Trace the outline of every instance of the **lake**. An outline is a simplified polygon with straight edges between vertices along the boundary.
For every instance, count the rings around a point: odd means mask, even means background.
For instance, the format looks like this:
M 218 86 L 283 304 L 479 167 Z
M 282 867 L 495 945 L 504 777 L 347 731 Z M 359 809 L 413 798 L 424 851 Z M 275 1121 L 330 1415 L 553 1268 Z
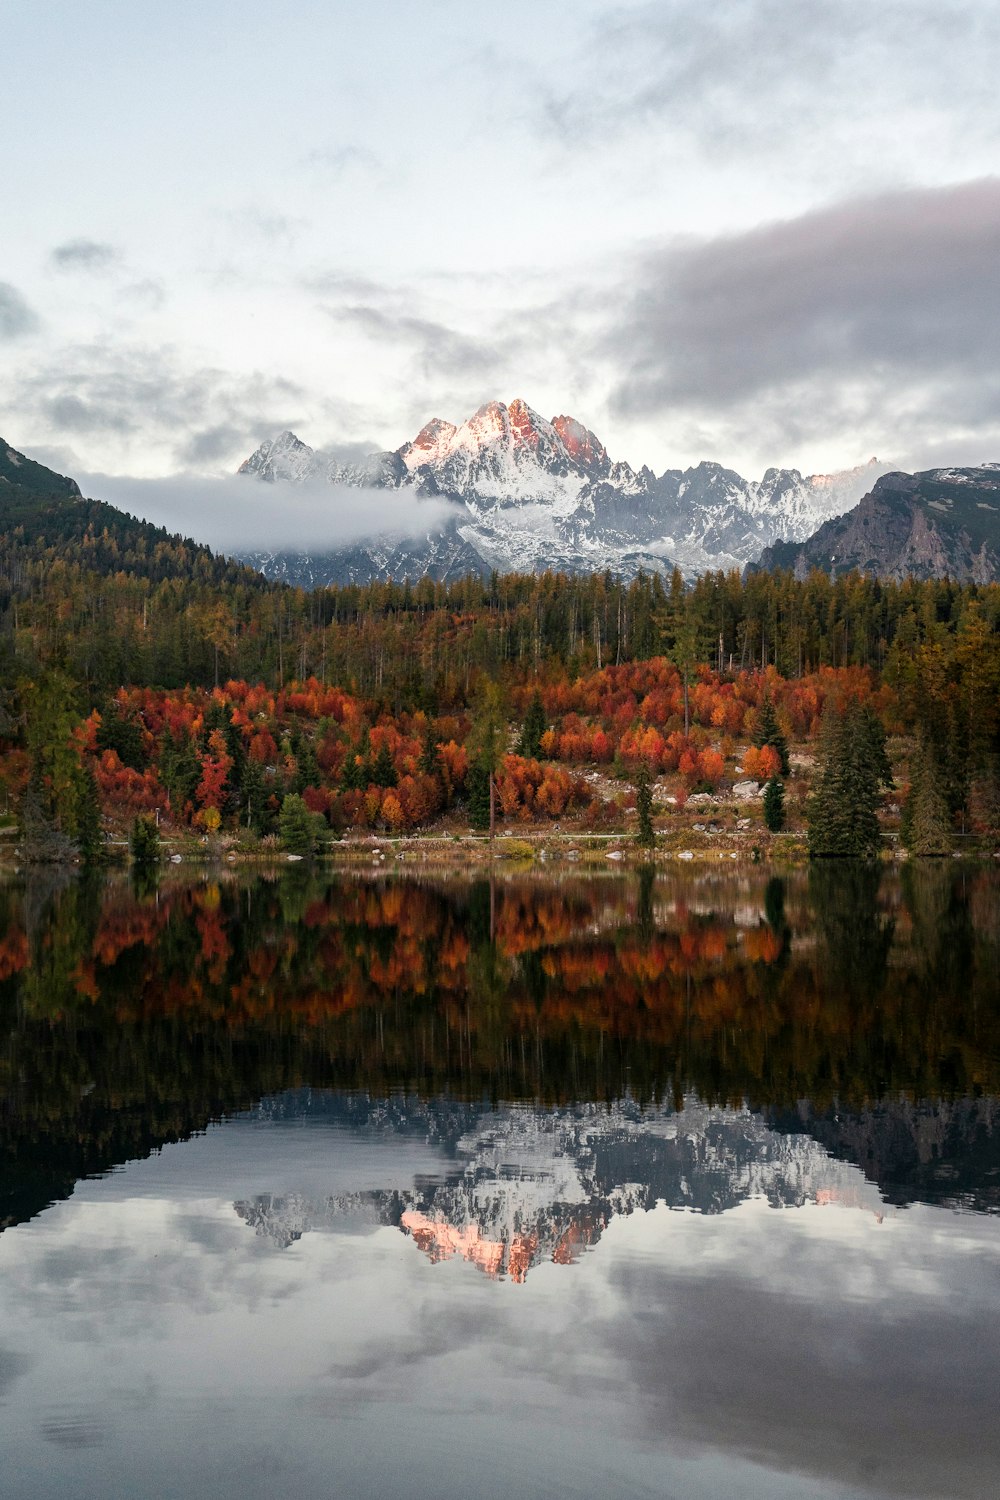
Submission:
M 882 868 L 832 864 L 779 877 L 756 868 L 463 878 L 213 872 L 140 885 L 44 874 L 0 887 L 0 1441 L 4 1493 L 19 1497 L 463 1496 L 797 1497 L 976 1497 L 996 1493 L 1000 1448 L 1000 870 L 952 860 Z

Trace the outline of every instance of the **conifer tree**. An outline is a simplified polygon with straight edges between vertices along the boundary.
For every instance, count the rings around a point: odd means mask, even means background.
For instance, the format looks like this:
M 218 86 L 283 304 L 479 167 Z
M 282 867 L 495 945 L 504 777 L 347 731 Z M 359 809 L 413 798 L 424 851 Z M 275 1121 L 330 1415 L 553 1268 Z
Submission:
M 320 785 L 321 777 L 315 750 L 312 741 L 304 736 L 299 736 L 294 748 L 296 772 L 291 789 L 300 794 L 309 786 L 316 787 Z
M 518 743 L 518 753 L 528 759 L 540 759 L 542 754 L 541 739 L 547 728 L 547 724 L 543 702 L 540 691 L 536 688 L 527 711 Z
M 652 847 L 655 843 L 655 831 L 652 818 L 653 810 L 653 798 L 650 772 L 647 764 L 641 764 L 635 775 L 636 808 L 638 817 L 638 825 L 637 840 L 642 847 Z
M 281 840 L 287 852 L 301 856 L 311 856 L 316 853 L 321 819 L 310 812 L 301 796 L 295 793 L 288 793 L 282 803 L 279 823 Z
M 487 679 L 481 687 L 474 710 L 473 721 L 467 743 L 470 759 L 470 765 L 467 783 L 471 818 L 476 826 L 483 826 L 474 820 L 482 816 L 482 781 L 485 777 L 488 812 L 487 824 L 492 841 L 495 828 L 495 776 L 504 755 L 507 739 L 507 727 L 501 686 Z
M 901 839 L 908 851 L 915 856 L 935 856 L 949 854 L 953 844 L 951 821 L 947 797 L 943 788 L 938 763 L 932 744 L 921 737 L 918 741 L 911 767 L 911 784 L 901 820 Z
M 766 695 L 758 713 L 756 729 L 752 742 L 758 749 L 770 745 L 780 756 L 780 768 L 782 776 L 788 776 L 790 768 L 787 741 L 781 730 L 772 699 Z
M 822 765 L 807 813 L 810 856 L 870 856 L 877 853 L 881 840 L 877 811 L 882 787 L 893 783 L 886 753 L 884 731 L 873 713 L 853 701 L 842 711 L 831 706 L 825 718 L 822 734 Z
M 89 765 L 82 769 L 77 791 L 75 817 L 76 839 L 82 863 L 93 864 L 100 860 L 103 850 L 101 805 L 97 782 Z
M 785 819 L 784 796 L 784 783 L 776 776 L 772 776 L 766 784 L 763 802 L 763 811 L 765 824 L 770 832 L 779 832 L 784 826 Z
M 266 812 L 267 792 L 263 768 L 258 761 L 247 756 L 242 783 L 243 809 L 241 820 L 247 828 L 260 833 L 264 832 L 268 821 Z
M 398 777 L 387 742 L 383 740 L 372 765 L 371 780 L 377 786 L 384 789 L 392 788 L 398 785 Z
M 160 837 L 154 818 L 147 814 L 136 817 L 131 828 L 129 838 L 129 849 L 134 865 L 147 867 L 158 862 L 160 852 Z

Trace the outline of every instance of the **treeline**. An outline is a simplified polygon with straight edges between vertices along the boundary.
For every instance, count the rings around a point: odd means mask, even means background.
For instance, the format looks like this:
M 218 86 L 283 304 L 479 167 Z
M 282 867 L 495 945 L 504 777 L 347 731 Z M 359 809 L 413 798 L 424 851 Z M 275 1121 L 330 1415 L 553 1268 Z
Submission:
M 585 768 L 676 776 L 678 797 L 745 775 L 762 781 L 787 771 L 784 749 L 758 732 L 765 701 L 781 742 L 814 740 L 827 707 L 864 706 L 887 734 L 910 736 L 916 849 L 940 853 L 955 830 L 1000 830 L 1000 588 L 939 580 L 886 583 L 860 576 L 708 573 L 686 588 L 681 577 L 521 574 L 302 590 L 272 582 L 189 541 L 68 492 L 44 495 L 8 483 L 0 502 L 0 794 L 49 840 L 52 855 L 99 844 L 102 816 L 160 813 L 182 823 L 276 834 L 289 795 L 334 832 L 351 826 L 397 830 L 422 825 L 464 800 L 480 821 L 486 800 L 507 820 L 585 813 L 598 825 L 607 810 L 580 779 Z M 892 781 L 879 773 L 873 799 Z
M 92 695 L 123 686 L 212 687 L 231 678 L 282 686 L 311 677 L 385 703 L 392 710 L 444 711 L 464 705 L 479 673 L 521 680 L 538 672 L 560 670 L 571 676 L 658 655 L 683 653 L 723 674 L 771 666 L 784 678 L 798 679 L 825 667 L 864 667 L 902 683 L 921 647 L 949 650 L 959 639 L 980 631 L 995 638 L 1000 627 L 1000 586 L 959 585 L 946 580 L 887 583 L 853 574 L 835 581 L 818 571 L 802 582 L 787 574 L 707 573 L 686 589 L 680 577 L 640 576 L 629 582 L 609 575 L 510 574 L 452 582 L 383 583 L 308 591 L 288 588 L 97 503 L 63 500 L 68 529 L 47 530 L 40 520 L 6 529 L 0 538 L 0 679 L 59 668 Z

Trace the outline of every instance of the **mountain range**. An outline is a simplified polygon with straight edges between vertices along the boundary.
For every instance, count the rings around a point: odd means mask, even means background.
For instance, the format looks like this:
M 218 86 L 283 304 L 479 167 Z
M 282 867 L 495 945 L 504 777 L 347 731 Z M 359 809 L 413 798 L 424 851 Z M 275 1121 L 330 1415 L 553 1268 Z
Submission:
M 505 571 L 668 575 L 676 565 L 688 579 L 708 569 L 791 570 L 801 579 L 814 567 L 835 575 L 854 569 L 886 579 L 944 577 L 980 584 L 1000 580 L 1000 463 L 915 473 L 885 472 L 877 461 L 838 474 L 802 476 L 796 469 L 770 469 L 756 482 L 712 462 L 661 473 L 612 461 L 596 435 L 570 417 L 541 418 L 521 401 L 488 403 L 459 428 L 437 418 L 401 447 L 353 462 L 311 448 L 287 431 L 262 444 L 237 471 L 251 481 L 332 489 L 341 503 L 355 492 L 372 516 L 370 535 L 354 543 L 304 550 L 245 551 L 234 545 L 224 555 L 100 500 L 84 499 L 76 482 L 35 462 L 0 439 L 0 551 L 48 555 L 52 548 L 101 572 L 132 572 L 151 577 L 237 578 L 263 588 L 268 578 L 307 588 L 427 576 L 444 581 Z M 378 502 L 389 491 L 396 520 L 390 530 Z M 336 506 L 331 504 L 331 534 L 337 530 Z
M 407 491 L 413 495 L 413 526 L 404 534 L 379 534 L 376 521 L 371 540 L 327 551 L 245 552 L 242 558 L 268 575 L 306 586 L 430 575 L 447 580 L 474 572 L 555 570 L 577 572 L 609 569 L 629 577 L 639 571 L 670 573 L 676 564 L 688 577 L 710 568 L 743 568 L 776 540 L 805 541 L 823 522 L 852 508 L 884 468 L 875 461 L 839 474 L 802 476 L 798 470 L 771 468 L 756 482 L 711 461 L 661 473 L 612 461 L 600 440 L 577 420 L 561 414 L 548 422 L 522 400 L 489 402 L 458 427 L 439 418 L 428 422 L 411 442 L 351 464 L 307 445 L 288 430 L 261 445 L 238 470 L 258 481 L 337 486 L 369 491 Z M 431 509 L 435 522 L 425 530 L 421 525 L 420 500 L 444 501 Z
M 848 514 L 828 520 L 806 541 L 782 540 L 765 549 L 755 565 L 762 570 L 789 568 L 801 579 L 816 567 L 834 576 L 854 569 L 883 578 L 929 578 L 947 575 L 961 582 L 984 584 L 1000 578 L 1000 464 L 988 464 L 976 468 L 931 470 L 915 474 L 893 473 L 879 477 L 870 493 Z

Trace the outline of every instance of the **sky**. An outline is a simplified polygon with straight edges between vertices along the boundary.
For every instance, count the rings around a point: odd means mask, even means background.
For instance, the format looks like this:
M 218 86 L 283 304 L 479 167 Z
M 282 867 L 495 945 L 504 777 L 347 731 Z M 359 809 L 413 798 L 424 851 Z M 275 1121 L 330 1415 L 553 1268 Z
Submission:
M 100 490 L 101 475 L 131 482 L 228 475 L 264 439 L 288 427 L 309 444 L 349 454 L 399 446 L 435 415 L 459 423 L 486 400 L 522 398 L 547 417 L 567 412 L 595 431 L 613 456 L 660 470 L 714 458 L 753 479 L 772 464 L 825 473 L 875 456 L 904 468 L 1000 461 L 1000 7 L 984 0 L 622 0 L 510 0 L 504 3 L 301 0 L 283 9 L 255 0 L 90 0 L 0 1 L 4 61 L 0 254 L 0 432 L 8 443 Z

